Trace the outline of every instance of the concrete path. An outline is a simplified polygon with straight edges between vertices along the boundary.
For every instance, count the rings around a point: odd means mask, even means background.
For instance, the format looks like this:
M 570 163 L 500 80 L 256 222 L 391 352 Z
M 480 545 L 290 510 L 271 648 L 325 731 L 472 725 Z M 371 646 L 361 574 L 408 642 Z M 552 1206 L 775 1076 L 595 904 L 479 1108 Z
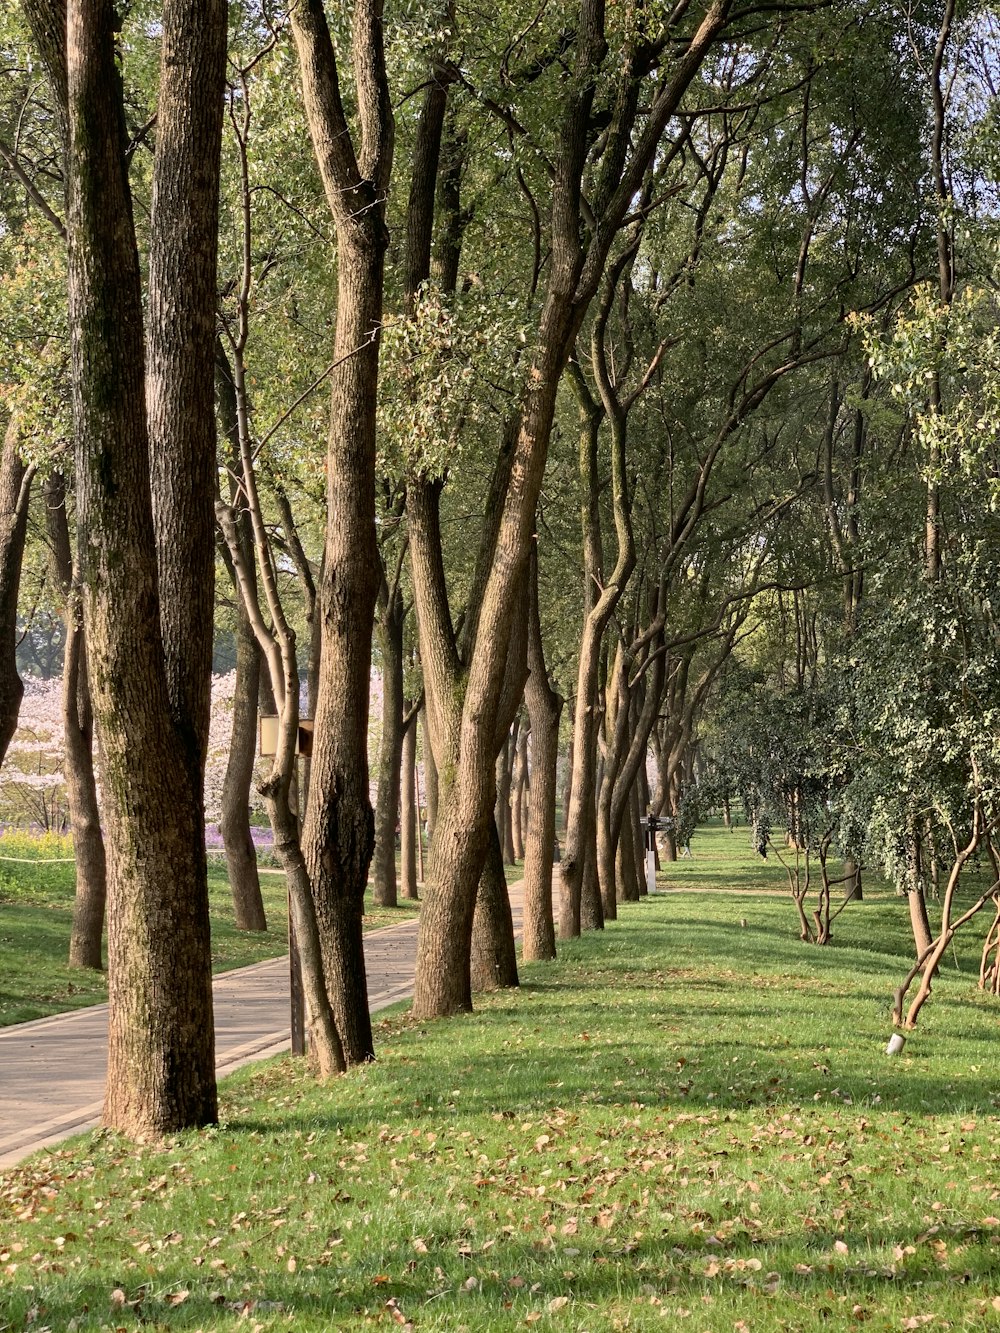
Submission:
M 107 1059 L 107 1005 L 99 1005 L 0 1029 L 0 1169 L 34 1152 L 97 1124 L 102 1107 Z M 288 960 L 285 956 L 219 975 L 213 984 L 217 1071 L 221 1076 L 250 1061 L 276 1055 L 290 1047 Z M 375 1012 L 412 995 L 418 921 L 412 919 L 364 936 L 370 1012 Z M 516 934 L 521 932 L 521 883 L 509 887 Z

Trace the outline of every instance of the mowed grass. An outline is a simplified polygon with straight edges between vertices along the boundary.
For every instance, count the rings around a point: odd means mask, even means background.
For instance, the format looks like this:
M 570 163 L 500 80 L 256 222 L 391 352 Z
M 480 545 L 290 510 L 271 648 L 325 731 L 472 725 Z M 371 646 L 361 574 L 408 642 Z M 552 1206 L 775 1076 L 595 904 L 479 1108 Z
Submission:
M 626 907 L 607 930 L 561 947 L 558 963 L 525 967 L 521 990 L 481 999 L 473 1017 L 416 1025 L 400 1012 L 378 1025 L 379 1062 L 321 1088 L 290 1059 L 248 1067 L 223 1084 L 221 1125 L 141 1148 L 98 1134 L 34 1161 L 0 1179 L 0 1326 L 7 1329 L 314 1330 L 411 1327 L 415 1330 L 663 1329 L 710 1333 L 766 1333 L 769 1329 L 1000 1329 L 1000 1108 L 995 1056 L 999 1010 L 976 990 L 971 945 L 957 951 L 902 1059 L 885 1057 L 890 993 L 909 959 L 905 905 L 889 896 L 850 906 L 825 950 L 799 943 L 791 904 L 779 896 L 706 893 L 696 886 Z M 741 884 L 737 832 L 729 883 Z
M 0 840 L 0 853 L 25 859 L 0 861 L 0 1027 L 107 1001 L 106 975 L 68 966 L 67 959 L 71 931 L 75 879 L 73 864 L 53 863 L 49 858 L 72 855 L 67 839 L 39 840 L 9 836 Z M 261 869 L 260 880 L 269 930 L 263 934 L 236 929 L 231 892 L 222 857 L 209 856 L 209 882 L 213 971 L 223 972 L 287 953 L 287 904 L 284 875 Z M 416 915 L 417 905 L 401 901 L 396 909 L 375 908 L 369 894 L 365 919 L 366 931 L 397 923 Z

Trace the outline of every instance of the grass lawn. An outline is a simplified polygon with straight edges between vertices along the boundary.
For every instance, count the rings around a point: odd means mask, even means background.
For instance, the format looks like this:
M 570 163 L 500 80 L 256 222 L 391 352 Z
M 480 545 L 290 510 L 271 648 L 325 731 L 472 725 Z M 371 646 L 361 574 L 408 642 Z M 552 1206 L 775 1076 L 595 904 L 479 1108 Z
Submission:
M 415 1330 L 662 1329 L 709 1333 L 767 1333 L 770 1329 L 1000 1329 L 1000 1090 L 996 1076 L 997 1006 L 975 991 L 974 941 L 957 951 L 902 1059 L 885 1057 L 890 994 L 909 956 L 905 905 L 886 893 L 849 907 L 825 950 L 799 943 L 791 903 L 771 894 L 708 893 L 706 887 L 761 888 L 757 865 L 741 869 L 743 838 L 735 834 L 729 871 L 709 865 L 710 834 L 694 840 L 695 859 L 669 869 L 678 890 L 624 909 L 608 930 L 561 947 L 558 963 L 524 967 L 522 990 L 483 999 L 473 1017 L 416 1026 L 399 1011 L 378 1025 L 379 1062 L 321 1088 L 289 1059 L 245 1068 L 223 1084 L 221 1125 L 140 1149 L 98 1133 L 0 1178 L 0 1330 L 315 1330 L 411 1327 Z
M 6 837 L 0 840 L 0 854 L 39 859 L 34 863 L 0 860 L 0 1027 L 106 1001 L 107 990 L 105 974 L 69 967 L 66 962 L 71 931 L 74 888 L 73 864 L 45 863 L 47 858 L 71 854 L 63 840 L 53 841 Z M 265 934 L 244 932 L 235 928 L 230 888 L 221 856 L 209 856 L 209 884 L 214 972 L 222 972 L 284 954 L 287 950 L 287 907 L 283 874 L 261 871 L 261 886 L 269 929 Z M 364 920 L 368 930 L 404 921 L 416 913 L 415 905 L 401 902 L 397 909 L 376 908 L 369 903 Z

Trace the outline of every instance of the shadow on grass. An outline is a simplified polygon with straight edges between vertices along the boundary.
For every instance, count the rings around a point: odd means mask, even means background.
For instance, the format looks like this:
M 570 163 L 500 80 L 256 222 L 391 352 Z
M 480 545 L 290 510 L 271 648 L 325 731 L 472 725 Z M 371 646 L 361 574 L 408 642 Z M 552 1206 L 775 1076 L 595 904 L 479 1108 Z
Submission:
M 859 1302 L 879 1301 L 881 1314 L 926 1308 L 929 1286 L 941 1286 L 940 1242 L 950 1239 L 963 1245 L 961 1284 L 964 1306 L 970 1292 L 988 1293 L 996 1277 L 996 1247 L 988 1233 L 966 1227 L 940 1228 L 931 1243 L 920 1223 L 893 1229 L 815 1225 L 760 1239 L 745 1234 L 736 1242 L 708 1244 L 678 1222 L 635 1233 L 627 1216 L 616 1220 L 613 1232 L 601 1231 L 583 1221 L 571 1244 L 540 1231 L 535 1238 L 502 1235 L 483 1250 L 481 1232 L 498 1230 L 487 1218 L 443 1228 L 421 1240 L 421 1252 L 406 1243 L 384 1246 L 364 1228 L 365 1251 L 352 1260 L 324 1236 L 311 1254 L 300 1249 L 294 1273 L 272 1262 L 273 1232 L 264 1224 L 245 1238 L 245 1264 L 204 1275 L 168 1259 L 152 1278 L 139 1279 L 126 1268 L 81 1276 L 55 1287 L 41 1277 L 36 1288 L 0 1306 L 13 1329 L 25 1328 L 41 1319 L 51 1329 L 114 1327 L 208 1328 L 287 1327 L 289 1317 L 315 1328 L 348 1328 L 413 1320 L 417 1327 L 510 1329 L 556 1300 L 600 1312 L 586 1327 L 622 1327 L 614 1320 L 628 1307 L 628 1327 L 668 1327 L 662 1316 L 698 1303 L 703 1326 L 731 1327 L 732 1316 L 752 1311 L 754 1329 L 780 1328 L 803 1307 L 835 1328 L 854 1323 L 848 1311 Z M 909 1245 L 913 1249 L 903 1262 L 884 1261 L 888 1251 Z M 342 1208 L 340 1222 L 357 1220 L 358 1208 Z

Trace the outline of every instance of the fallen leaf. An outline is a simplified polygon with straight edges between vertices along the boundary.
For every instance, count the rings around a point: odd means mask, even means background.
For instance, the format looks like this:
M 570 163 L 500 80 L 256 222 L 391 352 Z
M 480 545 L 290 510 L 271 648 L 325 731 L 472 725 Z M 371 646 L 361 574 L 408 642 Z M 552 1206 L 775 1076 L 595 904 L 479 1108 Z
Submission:
M 562 1309 L 570 1303 L 570 1298 L 566 1296 L 558 1296 L 549 1301 L 548 1308 L 549 1313 L 555 1313 Z

